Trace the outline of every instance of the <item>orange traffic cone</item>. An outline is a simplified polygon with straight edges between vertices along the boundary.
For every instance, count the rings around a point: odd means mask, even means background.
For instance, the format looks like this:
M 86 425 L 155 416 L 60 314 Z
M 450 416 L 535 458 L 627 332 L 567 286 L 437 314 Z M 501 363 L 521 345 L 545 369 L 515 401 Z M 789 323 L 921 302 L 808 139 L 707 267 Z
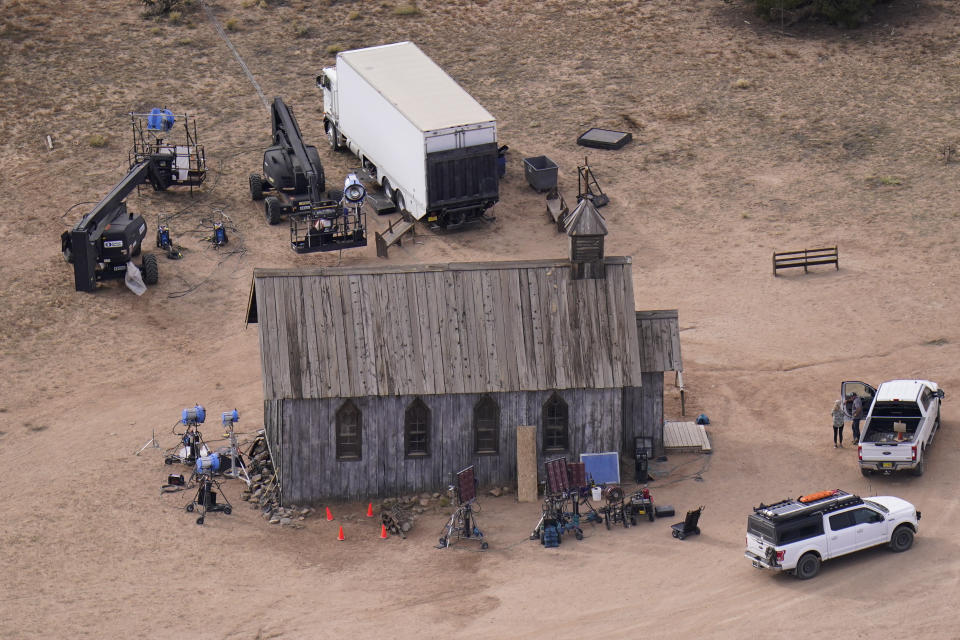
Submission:
M 334 519 L 330 510 L 329 507 L 326 507 L 326 519 L 327 521 L 331 521 Z
M 339 527 L 338 539 L 339 541 L 343 541 L 345 540 L 342 526 Z
M 384 523 L 382 525 L 380 537 L 381 539 L 385 539 L 388 538 L 388 534 Z
M 368 504 L 367 517 L 373 517 L 373 511 L 372 502 Z

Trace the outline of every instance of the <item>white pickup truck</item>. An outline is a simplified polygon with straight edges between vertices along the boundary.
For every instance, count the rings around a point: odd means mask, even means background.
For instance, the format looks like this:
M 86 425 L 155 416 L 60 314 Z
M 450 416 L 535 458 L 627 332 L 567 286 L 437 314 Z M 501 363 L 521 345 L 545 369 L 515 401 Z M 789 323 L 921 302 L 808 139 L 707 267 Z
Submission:
M 848 418 L 852 418 L 851 412 L 853 396 L 859 396 L 863 408 L 869 407 L 861 427 L 861 436 L 858 448 L 859 465 L 863 475 L 868 476 L 875 472 L 889 474 L 898 470 L 910 470 L 914 476 L 921 476 L 925 470 L 927 450 L 940 426 L 940 406 L 944 393 L 935 382 L 924 380 L 895 380 L 882 383 L 877 389 L 860 381 L 844 381 L 841 388 L 844 411 Z
M 748 518 L 745 555 L 755 568 L 794 573 L 798 579 L 810 579 L 819 572 L 822 561 L 885 543 L 896 553 L 911 548 L 921 515 L 910 502 L 892 496 L 860 497 L 841 490 L 831 490 L 766 505 L 760 504 Z

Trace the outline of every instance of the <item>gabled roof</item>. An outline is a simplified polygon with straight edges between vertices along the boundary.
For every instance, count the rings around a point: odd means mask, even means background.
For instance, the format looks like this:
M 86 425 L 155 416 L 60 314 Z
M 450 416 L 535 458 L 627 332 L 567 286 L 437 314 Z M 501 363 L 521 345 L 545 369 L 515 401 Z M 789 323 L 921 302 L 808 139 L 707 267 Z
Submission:
M 547 390 L 551 389 L 640 387 L 641 379 L 630 258 L 606 257 L 606 279 L 571 280 L 570 262 L 556 260 L 346 268 L 255 269 L 247 319 L 259 325 L 265 398 L 310 398 Z

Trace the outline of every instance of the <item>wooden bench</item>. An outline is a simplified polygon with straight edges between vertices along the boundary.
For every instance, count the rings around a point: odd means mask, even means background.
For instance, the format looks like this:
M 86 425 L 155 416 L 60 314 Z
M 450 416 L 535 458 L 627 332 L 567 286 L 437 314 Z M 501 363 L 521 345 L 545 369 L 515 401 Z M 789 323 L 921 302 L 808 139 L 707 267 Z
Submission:
M 838 247 L 834 247 L 811 249 L 806 249 L 799 251 L 773 252 L 773 274 L 776 278 L 778 269 L 797 268 L 802 267 L 807 274 L 809 266 L 833 264 L 839 270 L 838 255 Z
M 552 188 L 546 197 L 546 201 L 547 213 L 551 220 L 556 225 L 559 232 L 563 232 L 565 224 L 569 211 L 565 200 L 558 190 Z
M 382 234 L 375 232 L 376 248 L 378 257 L 384 258 L 388 258 L 388 248 L 394 244 L 401 245 L 402 236 L 409 232 L 414 234 L 415 221 L 411 219 L 401 219 L 395 223 L 391 221 L 386 232 Z

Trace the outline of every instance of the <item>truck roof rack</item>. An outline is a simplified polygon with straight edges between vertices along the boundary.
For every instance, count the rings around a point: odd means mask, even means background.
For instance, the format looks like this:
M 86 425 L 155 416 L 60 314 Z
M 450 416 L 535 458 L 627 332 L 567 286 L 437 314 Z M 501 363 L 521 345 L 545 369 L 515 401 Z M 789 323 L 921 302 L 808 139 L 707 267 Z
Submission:
M 825 513 L 849 506 L 860 504 L 864 501 L 858 496 L 838 489 L 833 495 L 803 503 L 798 499 L 788 499 L 769 505 L 761 504 L 753 509 L 755 513 L 774 521 L 790 519 L 818 512 Z

